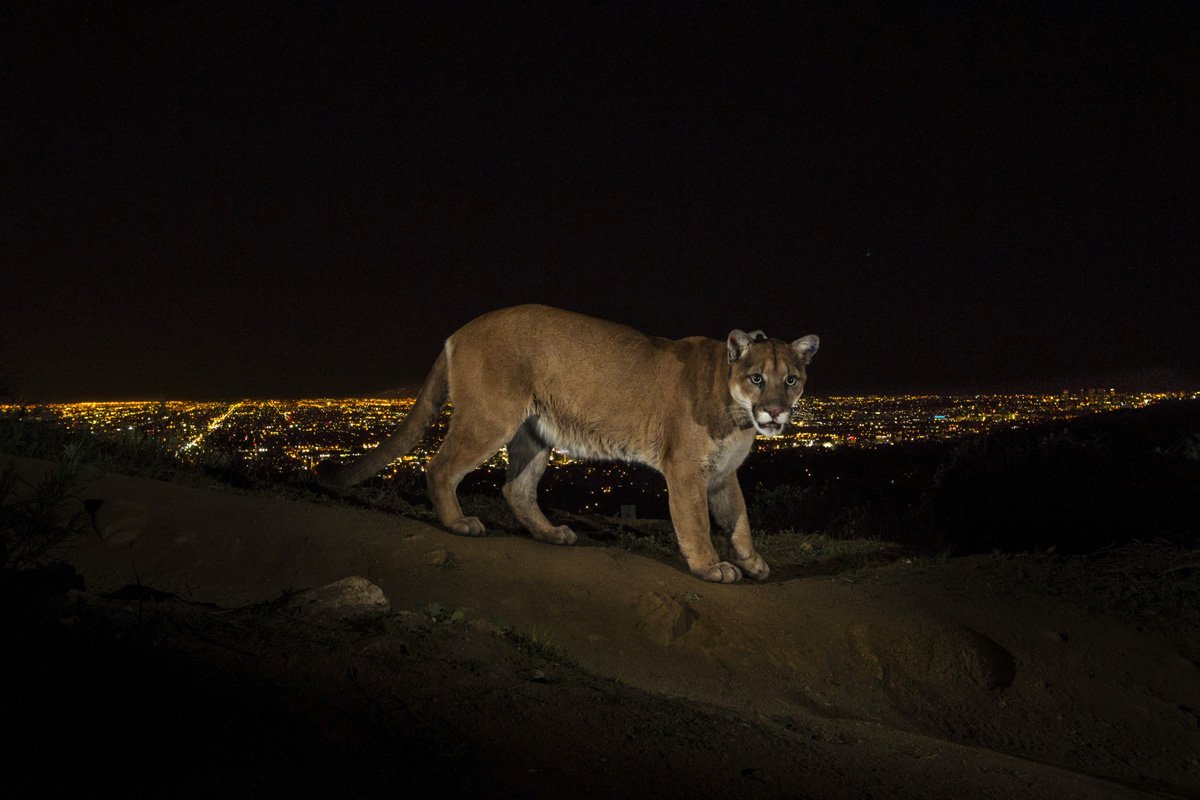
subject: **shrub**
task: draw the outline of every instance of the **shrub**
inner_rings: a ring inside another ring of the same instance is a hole
[[[1195,535],[1197,527],[1196,476],[1183,457],[1154,450],[1146,441],[1102,429],[1066,428],[1054,431],[1044,429],[966,441],[954,447],[934,474],[933,487],[924,500],[925,521],[960,552],[983,552],[996,548],[1012,551],[1055,548],[1067,552],[1088,552],[1114,543],[1163,536],[1182,542]]]
[[[23,478],[14,464],[7,464],[0,472],[0,567],[19,570],[30,569],[43,565],[52,559],[54,550],[85,530],[86,518],[80,504],[78,512],[69,510],[70,504],[79,500],[74,494],[79,485],[78,464],[68,461],[53,470],[40,482],[33,484]]]

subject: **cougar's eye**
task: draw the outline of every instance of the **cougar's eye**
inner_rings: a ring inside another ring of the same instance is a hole
[[[797,379],[795,375],[788,375],[785,379],[786,386],[790,387],[796,384]]]
[[[755,373],[749,376],[749,379],[751,383],[757,386],[763,383],[764,379],[762,374]]]

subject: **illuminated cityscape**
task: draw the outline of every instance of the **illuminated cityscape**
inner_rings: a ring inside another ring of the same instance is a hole
[[[55,404],[34,407],[0,406],[0,414],[18,415],[109,438],[126,438],[201,465],[242,468],[276,479],[300,476],[325,459],[353,460],[394,432],[413,405],[414,399],[350,398],[346,399],[244,400],[233,402],[144,401]],[[780,437],[759,437],[752,461],[761,466],[784,453],[800,454],[807,448],[826,453],[843,449],[886,448],[910,443],[940,441],[1120,409],[1139,408],[1169,399],[1200,399],[1200,393],[1122,393],[1105,390],[1051,394],[944,396],[920,395],[803,398],[792,424]],[[651,469],[635,464],[573,461],[569,453],[556,451],[539,489],[547,508],[569,509],[578,513],[668,515],[665,480]],[[422,501],[424,463],[437,451],[453,412],[447,407],[413,451],[399,458],[379,477]],[[503,449],[464,481],[464,492],[493,497],[503,480],[507,454]]]
[[[72,430],[83,429],[102,436],[138,434],[185,458],[218,453],[269,464],[285,471],[305,470],[327,458],[353,459],[393,433],[410,409],[414,399],[359,399],[247,400],[231,402],[144,401],[55,404],[22,409],[15,406],[0,406],[0,413],[23,413],[34,420],[55,421]],[[805,397],[791,427],[778,437],[759,437],[757,448],[761,454],[800,447],[883,447],[917,441],[944,440],[1111,410],[1142,407],[1167,399],[1200,398],[1200,393],[1120,393],[1109,390],[1039,395]],[[414,450],[393,464],[385,478],[420,470],[439,444],[453,411],[448,407]],[[503,450],[484,466],[503,467],[507,458]],[[568,453],[554,452],[553,461],[558,465],[572,462]]]
[[[1017,428],[1059,419],[1068,419],[1094,413],[1144,407],[1169,399],[1200,398],[1200,393],[1125,393],[1107,390],[1048,394],[938,396],[920,395],[807,398],[802,401],[792,427],[785,435],[771,439],[760,437],[758,448],[787,448],[799,446],[816,446],[831,448],[840,446],[873,447],[933,440],[942,441],[1004,429]]]

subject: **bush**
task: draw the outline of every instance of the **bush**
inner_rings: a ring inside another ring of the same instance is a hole
[[[1013,551],[1055,548],[1061,551],[1082,553],[1129,540],[1162,537],[1178,542],[1193,541],[1200,527],[1200,506],[1195,499],[1200,487],[1200,471],[1181,454],[1169,454],[1153,447],[1144,439],[1122,435],[1122,431],[1080,426],[1056,430],[1038,429],[958,443],[935,472],[932,489],[924,500],[924,522],[959,552],[984,552],[995,548]]]
[[[138,431],[131,431],[115,437],[102,437],[83,430],[69,430],[58,422],[35,418],[23,411],[12,415],[0,416],[0,453],[53,461],[66,460],[78,465],[90,465],[102,470],[160,479],[181,468],[181,462],[170,454],[162,443]]]
[[[771,488],[765,488],[760,485],[752,492],[747,511],[752,531],[777,531],[791,528],[802,531],[812,530],[812,526],[805,523],[804,516],[807,506],[805,495],[809,493],[809,489],[788,485],[782,485]]]
[[[0,567],[10,570],[25,570],[44,565],[52,559],[54,550],[84,531],[87,519],[82,510],[70,511],[68,505],[80,499],[74,494],[79,485],[78,466],[72,462],[65,462],[36,484],[25,481],[14,464],[6,465],[0,472]]]
[[[752,456],[742,471],[750,519],[756,533],[788,529],[840,538],[880,538],[923,550],[968,553],[1056,548],[1066,552],[1089,552],[1116,543],[1161,538],[1180,546],[1196,546],[1200,538],[1200,401],[1183,401],[994,433],[945,443],[925,443],[873,449],[843,448],[827,452],[791,451],[760,460]]]

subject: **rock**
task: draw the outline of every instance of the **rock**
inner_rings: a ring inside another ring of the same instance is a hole
[[[148,511],[143,505],[119,500],[88,499],[83,503],[95,529],[105,541],[111,544],[119,544],[131,542],[142,534],[148,522]]]
[[[450,561],[451,557],[447,550],[441,549],[437,549],[424,554],[424,563],[428,565],[439,566],[444,566]]]
[[[381,588],[362,577],[352,576],[321,587],[300,592],[289,599],[287,604],[288,608],[306,615],[318,616],[357,617],[389,611],[390,605]]]

